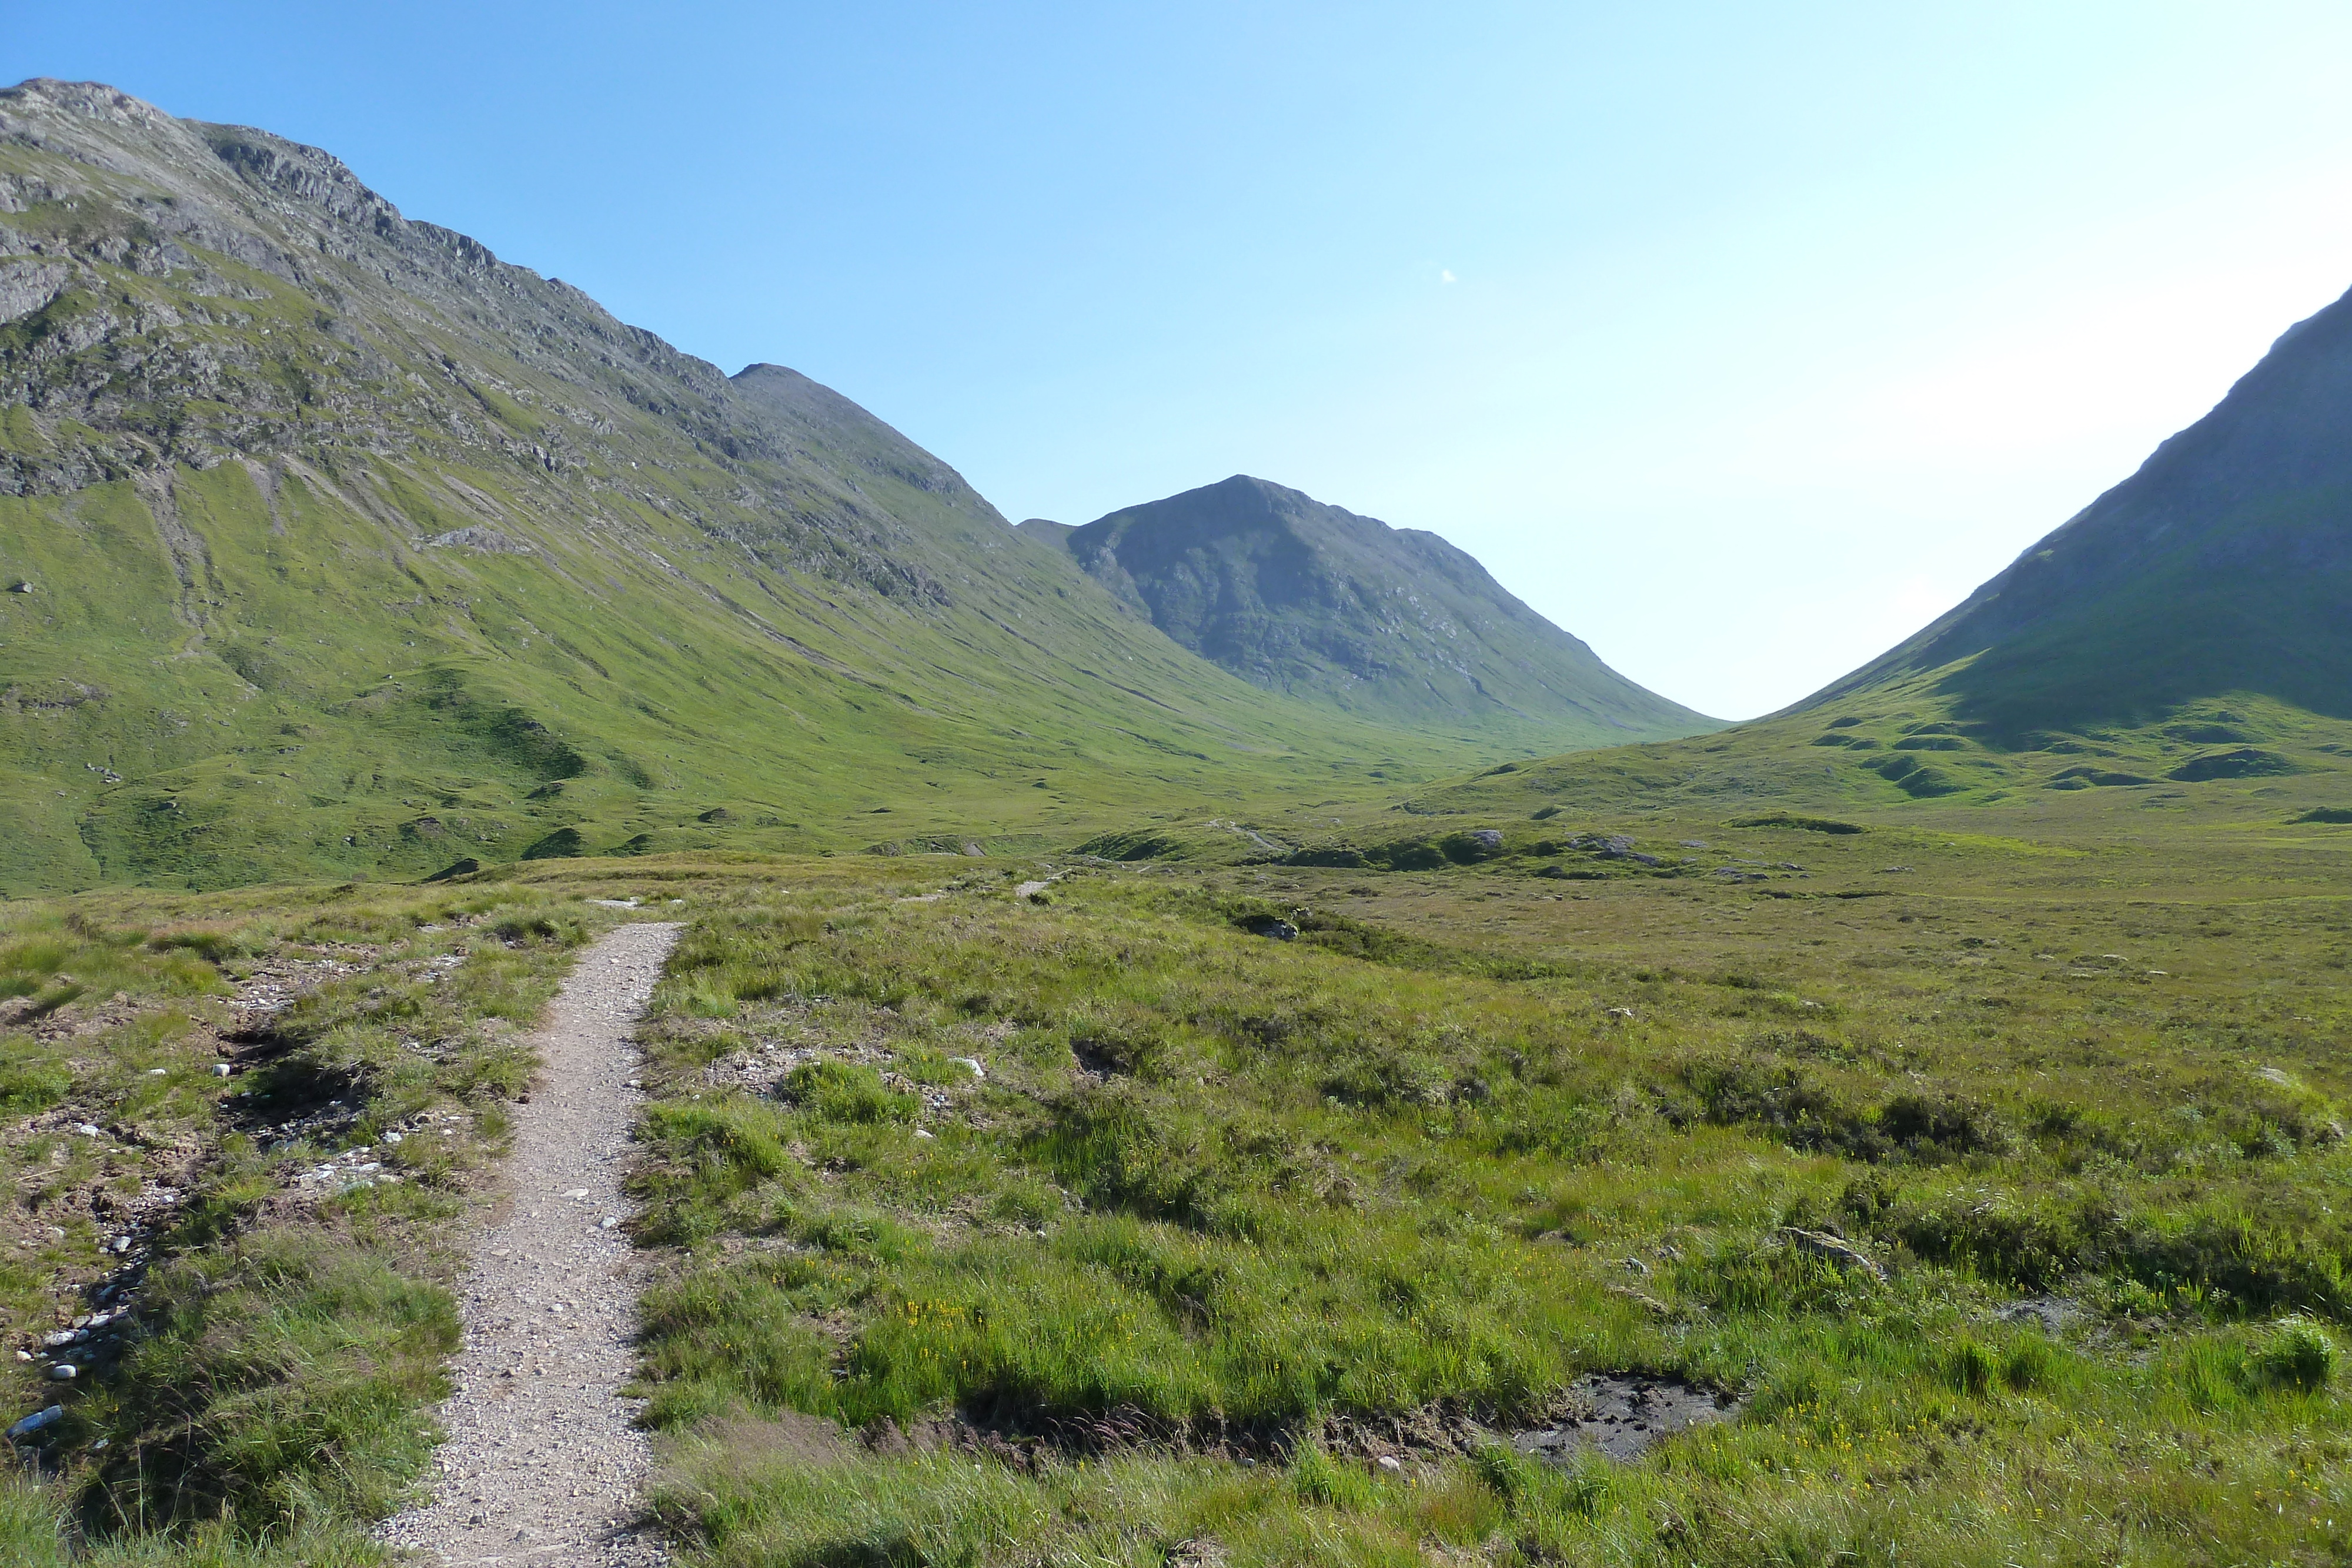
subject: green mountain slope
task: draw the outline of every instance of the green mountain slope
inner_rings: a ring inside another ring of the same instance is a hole
[[[1062,553],[1021,536],[946,465],[838,395],[774,366],[729,378],[460,235],[405,218],[329,155],[255,131],[179,120],[105,87],[34,81],[0,94],[0,890],[139,878],[212,885],[279,876],[428,871],[462,858],[733,844],[757,848],[1055,837],[1168,800],[1225,809],[1269,790],[1362,791],[1462,767],[1466,748],[1317,712],[1229,676],[1137,621]]]
[[[2251,692],[2316,713],[2352,717],[2352,295],[2291,329],[2207,416],[2163,444],[2137,471],[2034,546],[1955,610],[1880,658],[1797,706],[1822,708],[1921,675],[1958,716],[2006,736],[2149,718],[2193,699]]]
[[[1347,713],[1427,731],[1546,749],[1705,732],[1717,724],[1634,685],[1501,588],[1476,560],[1431,532],[1395,528],[1260,479],[1241,476],[1118,512],[1075,529],[1035,518],[1022,527],[1064,547],[1085,570],[1177,642],[1257,685]]]

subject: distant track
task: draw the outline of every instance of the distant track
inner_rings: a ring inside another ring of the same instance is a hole
[[[467,1341],[454,1368],[456,1394],[439,1414],[449,1437],[439,1452],[434,1500],[387,1521],[380,1538],[447,1564],[564,1563],[592,1568],[645,1568],[668,1561],[660,1542],[642,1527],[641,1490],[651,1463],[648,1447],[619,1390],[630,1376],[644,1267],[615,1222],[625,1215],[620,1189],[640,1095],[628,1086],[637,1057],[629,1037],[680,929],[670,924],[628,924],[587,947],[532,1040],[544,1068],[517,1114],[514,1151],[463,1288]]]

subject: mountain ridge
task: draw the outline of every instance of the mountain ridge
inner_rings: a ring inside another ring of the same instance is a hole
[[[2115,812],[2195,813],[2263,824],[2352,822],[2352,293],[2287,329],[2209,413],[2160,444],[2141,465],[1952,609],[1885,653],[1787,708],[1703,739],[1509,762],[1406,797],[1408,813],[1549,817],[1571,809],[1652,812],[1706,806],[1745,819],[1759,813],[1984,810],[1990,820],[2123,824]]]

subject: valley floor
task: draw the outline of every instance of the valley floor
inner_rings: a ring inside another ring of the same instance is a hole
[[[1727,827],[1720,816],[1547,823],[1581,849],[1421,871],[921,856],[540,862],[448,884],[86,895],[5,906],[0,1297],[26,1410],[64,1414],[17,1439],[39,1477],[0,1497],[0,1542],[33,1561],[240,1563],[375,1561],[366,1531],[430,1476],[468,1211],[510,1144],[530,1063],[520,1035],[588,938],[647,915],[684,926],[648,1009],[629,1230],[650,1269],[635,1384],[658,1460],[647,1504],[684,1563],[2092,1563],[2337,1562],[2352,1551],[2340,1341],[2352,1311],[2352,1155],[2342,1120],[2352,831],[2316,825],[1999,838],[1916,810],[1866,821]]]

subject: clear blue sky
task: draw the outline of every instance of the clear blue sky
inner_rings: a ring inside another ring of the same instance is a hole
[[[788,363],[843,390],[953,463],[1006,513],[1072,521],[1246,470],[1395,523],[1440,530],[1633,677],[1710,713],[1743,717],[1798,698],[1938,613],[2207,408],[2283,329],[2352,285],[2352,6],[2314,4],[1395,5],[156,5],[0,0],[0,75],[101,78],[183,115],[253,124],[331,149],[405,212],[465,231],[731,371],[756,359]]]

